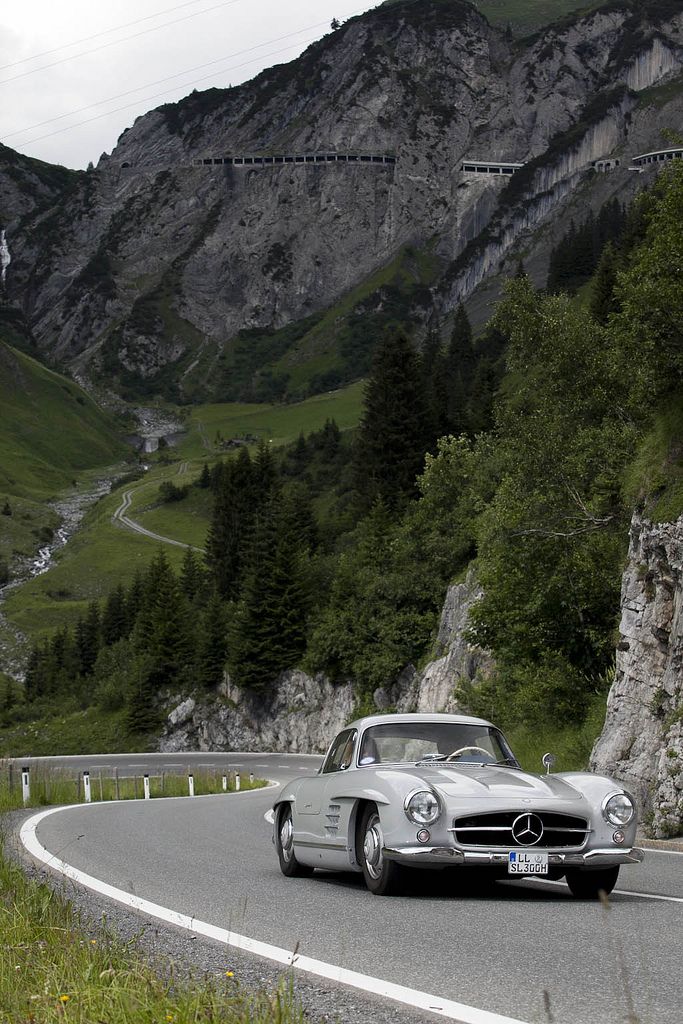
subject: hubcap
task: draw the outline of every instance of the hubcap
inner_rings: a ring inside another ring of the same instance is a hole
[[[366,827],[363,846],[364,856],[367,872],[375,880],[379,878],[382,872],[383,862],[382,852],[383,840],[379,819],[376,814],[370,818]]]
[[[291,814],[286,814],[281,821],[279,833],[280,844],[284,860],[288,862],[291,859],[293,851],[293,830]]]

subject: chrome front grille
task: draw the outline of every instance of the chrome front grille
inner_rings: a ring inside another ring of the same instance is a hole
[[[504,848],[524,848],[527,844],[517,842],[513,835],[513,823],[522,815],[527,814],[527,810],[499,812],[455,817],[452,828],[448,830],[453,834],[458,845],[469,847]],[[535,810],[530,812],[543,823],[543,834],[533,848],[539,849],[548,848],[581,847],[589,834],[588,822],[584,819],[576,816],[561,813]]]

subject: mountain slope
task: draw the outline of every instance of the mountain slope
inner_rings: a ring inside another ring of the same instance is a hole
[[[29,315],[40,347],[86,376],[99,376],[134,394],[161,392],[175,398],[218,397],[276,397],[312,384],[324,389],[333,370],[348,380],[353,366],[334,330],[313,332],[311,319],[333,309],[392,266],[408,248],[431,266],[412,271],[407,299],[402,286],[399,319],[412,320],[419,334],[433,317],[445,317],[506,259],[508,254],[580,193],[592,190],[590,163],[597,158],[621,153],[623,161],[606,190],[627,193],[635,188],[626,155],[661,144],[660,127],[679,123],[681,89],[655,110],[639,102],[647,90],[678,75],[683,51],[683,15],[674,0],[615,0],[585,14],[579,13],[521,43],[511,40],[464,0],[399,0],[354,18],[313,45],[297,61],[268,70],[238,89],[211,89],[148,113],[124,133],[112,155],[83,177],[48,222],[12,220],[7,229],[18,261],[12,265],[11,293]],[[303,156],[317,153],[391,155],[396,163],[344,162],[228,166],[212,162],[227,155]],[[466,158],[533,163],[514,179],[462,175],[461,164]],[[384,282],[337,315],[361,321],[387,308],[393,296]],[[357,322],[350,347],[370,349],[376,335]],[[271,368],[261,390],[260,371]]]
[[[75,475],[81,471],[110,464],[125,455],[128,450],[121,442],[114,421],[94,404],[91,398],[77,385],[0,341],[0,494],[45,498],[71,484]]]

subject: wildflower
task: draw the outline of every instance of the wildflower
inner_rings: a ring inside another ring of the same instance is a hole
[[[175,1019],[174,1018],[172,1014],[166,1014],[166,1018],[165,1016],[166,1021],[170,1023],[171,1022]]]
[[[234,972],[232,971],[226,971],[225,974],[226,977],[230,978],[234,977]]]
[[[90,940],[92,946],[93,944],[93,946],[97,945],[97,941],[95,940]]]
[[[66,994],[62,994],[61,996],[60,994],[59,1001],[64,1004],[65,1004],[70,1000],[70,996]]]

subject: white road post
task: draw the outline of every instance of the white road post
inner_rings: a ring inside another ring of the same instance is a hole
[[[193,774],[188,774],[188,780],[189,796],[193,798],[195,794],[194,791],[194,778]]]
[[[30,800],[30,772],[28,766],[22,768],[22,789],[23,803],[26,807]]]
[[[253,785],[254,781],[254,776],[253,772],[250,772],[249,779],[250,785]]]
[[[146,800],[150,799],[150,784],[149,775],[145,774],[143,777],[144,799]]]
[[[84,794],[84,799],[86,803],[91,803],[91,793],[90,774],[87,770],[83,772]]]
[[[222,788],[224,792],[227,791],[228,787],[228,778],[226,774],[223,774],[222,779]]]
[[[241,785],[241,778],[240,773],[236,773],[235,776],[235,790],[239,792]]]

